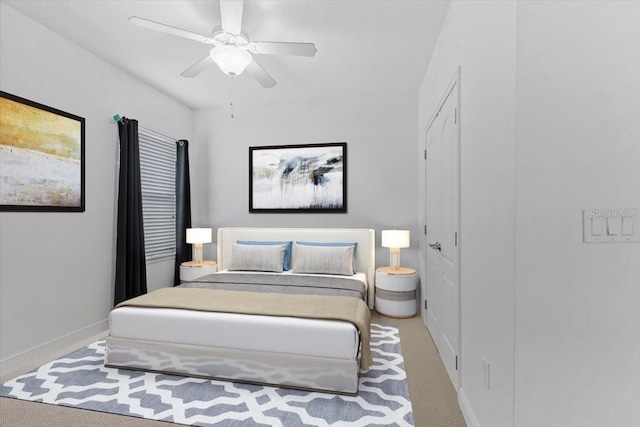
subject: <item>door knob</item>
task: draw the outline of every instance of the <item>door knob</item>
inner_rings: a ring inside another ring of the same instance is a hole
[[[429,246],[433,249],[438,250],[436,251],[441,251],[441,245],[440,243],[436,241],[435,243],[430,243]]]

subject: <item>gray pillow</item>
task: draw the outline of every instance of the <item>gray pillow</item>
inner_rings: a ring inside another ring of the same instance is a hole
[[[292,272],[297,273],[332,274],[343,275],[353,275],[353,256],[354,246],[338,247],[312,246],[307,246],[294,244],[293,261],[293,265]]]
[[[278,245],[243,245],[233,244],[231,252],[231,259],[227,269],[234,271],[254,271],[283,272],[283,262],[285,254],[286,244]]]

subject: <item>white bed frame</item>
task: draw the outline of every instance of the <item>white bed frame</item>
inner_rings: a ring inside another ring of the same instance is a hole
[[[105,366],[118,367],[202,377],[226,379],[241,382],[261,383],[295,388],[328,391],[334,393],[357,394],[358,385],[360,354],[346,358],[293,354],[286,352],[251,350],[209,345],[194,345],[184,342],[149,341],[147,334],[141,333],[139,337],[117,337],[111,333],[107,340]],[[357,242],[356,271],[366,273],[368,284],[368,306],[374,308],[375,234],[373,230],[364,229],[280,228],[220,228],[218,232],[218,264],[220,269],[225,269],[229,262],[232,245],[238,240],[307,241],[324,242]],[[206,313],[215,321],[217,314],[229,317],[229,313]],[[287,334],[287,330],[282,328],[274,333]],[[337,322],[330,320],[313,320],[317,322]],[[114,310],[130,309],[135,307],[123,307]],[[252,340],[250,331],[245,340]],[[258,321],[265,316],[253,316]]]

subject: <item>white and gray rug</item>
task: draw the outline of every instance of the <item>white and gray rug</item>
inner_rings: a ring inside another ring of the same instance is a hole
[[[413,418],[398,330],[394,327],[371,324],[371,346],[374,364],[367,373],[361,374],[358,394],[354,397],[271,387],[109,368],[103,366],[105,341],[99,341],[43,366],[36,370],[7,382],[1,386],[0,396],[144,418],[198,426],[346,426],[413,426]]]

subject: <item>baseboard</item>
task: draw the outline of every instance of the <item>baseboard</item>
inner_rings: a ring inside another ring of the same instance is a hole
[[[463,414],[466,423],[468,427],[480,427],[480,424],[462,387],[461,386],[458,392],[458,397],[459,405]]]
[[[109,324],[107,319],[104,320],[39,346],[30,349],[0,361],[0,372],[3,382],[14,376],[19,375],[29,370],[34,369],[42,364],[55,359],[83,345],[86,340],[94,338],[98,339],[108,331]]]

